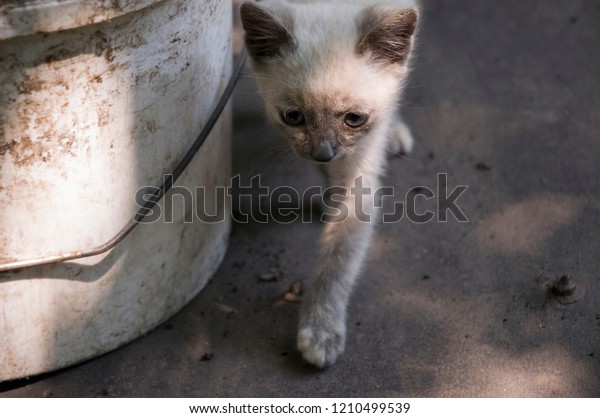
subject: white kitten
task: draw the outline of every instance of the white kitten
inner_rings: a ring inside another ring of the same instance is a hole
[[[363,188],[378,189],[380,175],[386,163],[386,152],[410,151],[413,141],[409,130],[398,116],[399,95],[406,79],[418,14],[414,1],[341,1],[302,1],[267,0],[257,3],[243,3],[240,10],[251,67],[255,73],[258,86],[265,100],[267,115],[288,138],[294,151],[302,157],[321,163],[331,185],[350,191],[361,179]],[[347,192],[337,203],[348,208],[343,215],[326,224],[320,244],[320,259],[315,276],[301,308],[298,347],[307,361],[320,367],[332,364],[344,349],[346,309],[352,288],[368,248],[373,229],[372,220],[376,210],[372,196],[356,203],[357,196]],[[362,214],[371,215],[371,222],[363,222]]]

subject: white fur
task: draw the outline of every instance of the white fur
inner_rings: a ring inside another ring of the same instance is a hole
[[[384,3],[404,8],[416,6],[416,2],[408,0],[376,1],[342,0],[314,1],[298,0],[294,1],[266,0],[258,4],[276,16],[291,16],[294,22],[292,34],[297,47],[294,53],[273,58],[266,63],[251,62],[259,88],[264,98],[268,117],[284,131],[297,151],[310,139],[302,131],[285,127],[280,118],[281,107],[297,107],[302,103],[325,100],[333,106],[343,106],[348,99],[355,107],[369,109],[378,123],[357,144],[341,150],[339,156],[323,166],[327,174],[330,185],[343,187],[349,190],[355,186],[355,179],[362,178],[363,186],[376,190],[379,185],[379,178],[386,164],[386,152],[411,151],[413,140],[409,128],[399,119],[397,104],[408,70],[406,65],[375,66],[369,55],[357,56],[356,47],[361,35],[359,20],[366,6]],[[342,199],[349,211],[347,218],[326,225],[320,243],[320,260],[311,286],[307,292],[301,309],[298,347],[307,361],[319,367],[333,364],[344,349],[346,337],[346,310],[354,283],[359,273],[373,234],[373,222],[361,222],[355,212],[355,197],[349,193]],[[362,201],[362,212],[375,217],[376,211],[372,196]]]

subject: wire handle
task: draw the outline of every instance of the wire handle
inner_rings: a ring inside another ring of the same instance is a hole
[[[246,51],[242,50],[238,58],[231,76],[226,87],[217,104],[199,135],[169,176],[163,176],[163,183],[155,191],[135,215],[116,235],[106,242],[94,248],[74,251],[64,254],[52,255],[29,259],[4,262],[0,264],[0,272],[5,272],[51,264],[89,257],[105,253],[113,248],[118,244],[146,217],[184,171],[197,153],[214,127],[231,96],[238,80],[246,59]]]

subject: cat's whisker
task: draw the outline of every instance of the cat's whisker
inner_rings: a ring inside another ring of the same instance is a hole
[[[283,159],[285,159],[287,163],[292,163],[296,161],[295,155],[294,155],[289,146],[281,147],[282,148],[275,149],[268,152],[259,156],[253,161],[254,165],[250,171],[253,175],[264,173],[269,171],[272,167],[276,166],[280,166]]]
[[[427,108],[420,106],[412,106],[401,104],[400,104],[397,106],[401,109],[418,110],[423,110]]]
[[[406,89],[410,89],[426,87],[429,85],[426,83],[422,83],[418,84],[409,84],[404,87],[405,91]]]
[[[281,144],[283,145],[277,145],[272,147],[261,156],[264,157],[273,157],[279,155],[283,155],[290,151],[290,146],[286,144]]]
[[[406,160],[414,164],[420,164],[420,162],[416,160],[409,157],[402,153],[398,153],[400,154],[395,154],[394,156],[401,159]]]

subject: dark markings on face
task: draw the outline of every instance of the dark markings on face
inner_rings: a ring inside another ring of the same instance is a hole
[[[377,122],[377,116],[372,110],[360,105],[355,104],[347,97],[339,99],[324,97],[304,97],[298,100],[299,105],[292,105],[279,109],[281,114],[290,109],[302,112],[304,116],[304,122],[299,125],[291,125],[286,123],[284,118],[280,118],[278,124],[291,140],[294,149],[303,157],[310,158],[314,157],[315,149],[321,146],[324,141],[328,142],[335,151],[337,157],[342,157],[351,152],[357,145],[373,128]],[[365,118],[364,122],[359,126],[349,126],[347,119],[348,114],[361,116]]]

